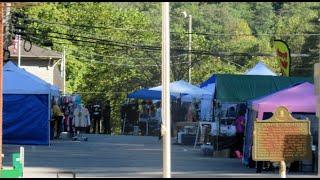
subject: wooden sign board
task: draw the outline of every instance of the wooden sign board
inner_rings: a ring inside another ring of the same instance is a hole
[[[310,121],[306,120],[300,120],[294,119],[285,107],[281,106],[276,109],[276,110],[271,118],[266,120],[258,120],[254,122],[253,143],[252,156],[254,161],[276,161],[274,162],[283,161],[311,160],[312,156],[310,128]]]

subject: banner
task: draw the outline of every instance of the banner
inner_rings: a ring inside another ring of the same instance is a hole
[[[290,54],[290,50],[285,42],[281,40],[275,40],[276,60],[277,58],[278,64],[279,66],[281,71],[281,75],[285,76],[289,76],[290,74],[290,61],[291,57]]]

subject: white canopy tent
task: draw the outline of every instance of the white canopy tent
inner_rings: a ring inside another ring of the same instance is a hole
[[[245,73],[245,75],[266,75],[277,76],[277,74],[270,70],[264,63],[260,62],[258,62],[254,67]]]
[[[211,113],[210,115],[211,109],[210,110],[213,96],[212,92],[208,91],[204,88],[201,88],[197,86],[191,84],[182,80],[178,81],[177,81],[170,83],[170,91],[171,95],[173,95],[177,97],[181,97],[182,102],[193,102],[194,100],[201,101],[200,107],[201,111],[200,115],[200,119],[205,120],[209,120],[211,117]],[[156,90],[161,91],[163,87],[159,86],[156,86],[158,87],[148,88],[151,90]],[[210,84],[210,85],[205,88],[212,90],[213,88],[214,90],[214,85]]]
[[[178,97],[182,97],[182,95],[187,94],[191,96],[192,97],[206,97],[211,95],[211,93],[207,91],[189,83],[182,80],[178,80],[180,81],[171,82],[169,86],[170,86],[170,94],[171,94]],[[162,91],[162,85],[150,88],[149,89],[149,90]]]
[[[202,89],[209,92],[211,94],[209,95],[198,96],[186,95],[182,96],[181,100],[183,101],[181,102],[193,102],[194,100],[199,101],[201,101],[200,106],[200,119],[204,121],[211,121],[212,117],[212,104],[215,87],[215,83],[211,83],[213,84],[208,84],[207,86],[200,88]]]

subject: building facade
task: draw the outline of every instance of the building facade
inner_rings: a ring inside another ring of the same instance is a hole
[[[21,40],[20,51],[20,67],[33,74],[45,81],[60,88],[60,91],[63,91],[63,77],[61,71],[62,53],[45,48],[32,44],[32,45],[27,41]],[[17,65],[19,64],[18,59],[18,48],[14,48],[14,45],[9,46],[10,56],[9,60],[13,62]]]

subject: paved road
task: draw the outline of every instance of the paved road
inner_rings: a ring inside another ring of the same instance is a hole
[[[53,178],[57,177],[57,172],[64,171],[71,171],[75,173],[76,177],[87,178],[93,177],[120,178],[162,178],[162,142],[157,141],[157,137],[149,136],[100,135],[96,134],[85,134],[89,141],[73,141],[65,135],[59,140],[53,140],[51,146],[38,146],[24,145],[25,151],[25,160],[24,177],[29,178]],[[172,178],[216,178],[243,177],[256,178],[270,177],[278,178],[279,174],[272,172],[264,172],[261,174],[256,174],[254,169],[247,168],[241,164],[241,160],[233,158],[221,158],[205,157],[199,149],[193,149],[193,146],[172,145]],[[12,162],[11,153],[19,153],[20,145],[15,145],[3,144],[3,151],[5,155],[3,161],[3,165],[6,170],[12,168]],[[317,178],[316,174],[298,172],[300,173],[289,173],[286,177],[309,178]],[[60,177],[71,177],[71,175],[65,174]]]

